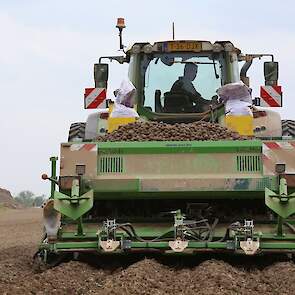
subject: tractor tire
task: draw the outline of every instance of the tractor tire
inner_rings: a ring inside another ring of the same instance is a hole
[[[84,141],[85,135],[85,131],[86,123],[82,122],[78,122],[76,123],[72,123],[69,130],[68,141],[69,142],[79,142]]]
[[[282,120],[282,135],[285,136],[290,136],[295,137],[295,120]]]

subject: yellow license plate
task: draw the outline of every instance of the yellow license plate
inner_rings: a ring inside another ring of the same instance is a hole
[[[188,51],[199,52],[202,50],[202,46],[201,42],[191,41],[174,41],[172,42],[168,42],[167,47],[167,48],[169,52],[178,51]]]

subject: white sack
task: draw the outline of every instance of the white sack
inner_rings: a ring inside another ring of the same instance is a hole
[[[110,117],[117,118],[135,117],[139,117],[139,116],[135,109],[133,108],[136,88],[134,86],[131,81],[126,79],[127,80],[123,80],[117,92],[112,113],[111,113]]]
[[[225,85],[221,87],[217,90],[217,93],[220,97],[221,101],[225,102],[228,100],[236,100],[245,101],[249,103],[250,104],[252,104],[251,93],[250,88],[246,86],[243,82],[239,81],[241,82],[230,83]]]
[[[252,106],[252,100],[250,92],[250,89],[242,82],[235,82],[237,83],[233,83],[227,84],[218,89],[217,93],[220,97],[220,100],[224,103],[225,107],[225,111],[227,115],[252,115],[252,110],[248,107]]]
[[[116,103],[125,105],[125,106],[129,107],[133,107],[134,103],[135,91],[136,90],[134,86],[130,80],[126,79],[124,79],[121,83],[120,87],[118,90],[115,100]]]
[[[110,117],[115,118],[138,117],[140,117],[134,108],[126,107],[125,105],[119,104],[115,102],[114,105],[113,110],[110,116]]]
[[[225,102],[225,109],[226,115],[252,115],[252,113],[249,107],[250,106],[251,106],[248,102],[237,100],[229,100]]]

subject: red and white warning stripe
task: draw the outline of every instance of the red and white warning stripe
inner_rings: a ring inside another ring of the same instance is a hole
[[[97,145],[95,144],[86,144],[81,143],[77,144],[71,144],[70,149],[72,151],[95,151],[96,153],[97,149]]]
[[[289,173],[291,170],[292,174],[295,171],[294,160],[293,160],[295,156],[295,141],[267,141],[263,143],[263,159],[264,173],[267,175],[275,175],[275,164],[278,163],[285,162],[287,166]]]
[[[289,141],[291,142],[283,141],[269,141],[263,143],[263,156],[264,160],[269,160],[272,156],[272,151],[284,150],[288,151],[289,150],[294,150],[295,152],[295,141]]]
[[[84,105],[85,109],[95,109],[99,107],[101,108],[105,108],[106,106],[106,89],[104,88],[85,88],[84,99]]]
[[[274,150],[283,149],[287,150],[291,150],[295,149],[295,141],[289,141],[291,142],[283,141],[271,141],[269,142],[264,142],[263,145],[263,151]]]
[[[263,153],[263,158],[266,160],[270,158],[271,158],[272,154],[271,153],[273,152],[282,150],[287,152],[289,151],[291,151],[295,152],[295,141],[289,141],[291,142],[285,141],[267,141],[263,143],[263,149],[262,147]]]
[[[261,100],[260,102],[260,106],[267,107],[281,107],[282,105],[282,91],[281,86],[276,86],[278,85],[273,86],[271,85],[267,85],[265,86],[261,86],[260,93]]]

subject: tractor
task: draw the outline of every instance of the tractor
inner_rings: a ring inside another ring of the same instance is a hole
[[[117,25],[119,29],[121,56],[102,56],[94,66],[94,88],[85,88],[84,105],[85,109],[96,109],[84,122],[72,123],[67,142],[60,143],[59,174],[57,176],[57,157],[51,157],[51,175],[42,174],[42,179],[51,181],[51,194],[43,209],[44,221],[44,236],[35,257],[49,265],[63,254],[94,253],[101,255],[107,253],[134,253],[149,251],[164,253],[177,253],[220,252],[254,255],[277,252],[294,253],[295,249],[295,157],[294,120],[281,120],[279,114],[269,108],[282,106],[282,90],[278,83],[278,64],[272,54],[244,54],[229,41],[174,40],[154,42],[137,42],[125,51],[122,41],[122,32],[125,27],[124,19],[119,18]],[[96,139],[116,131],[120,125],[136,121],[152,121],[172,124],[205,121],[232,128],[241,134],[247,136],[247,140],[189,141],[103,142]],[[251,98],[251,116],[228,116],[224,102],[220,101],[218,89],[227,85],[242,83],[252,90],[247,72],[255,59],[266,59],[263,64],[265,85],[261,86],[260,97]],[[109,65],[111,61],[129,65],[128,77],[136,90],[134,108],[138,114],[138,118],[112,117],[112,111],[115,105],[107,96]],[[194,65],[196,70],[191,79],[194,88],[201,96],[197,102],[192,101],[189,95],[172,90],[174,84],[185,77],[187,65]]]

